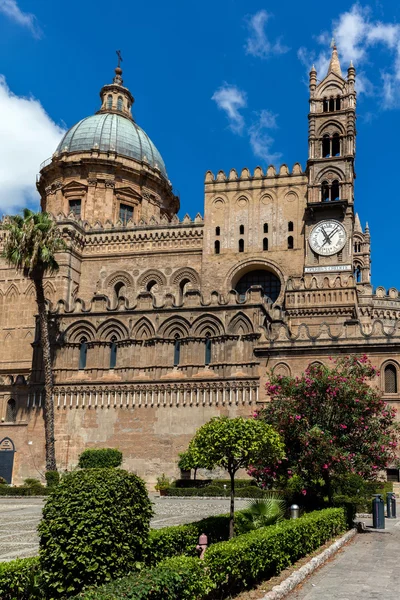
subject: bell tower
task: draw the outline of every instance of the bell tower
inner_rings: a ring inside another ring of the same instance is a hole
[[[344,273],[351,274],[353,270],[354,190],[355,171],[354,167],[356,130],[356,114],[355,69],[351,62],[346,79],[342,73],[336,44],[332,40],[332,54],[326,77],[318,83],[316,70],[314,65],[310,72],[309,152],[307,165],[308,187],[307,207],[305,219],[306,241],[305,273]]]

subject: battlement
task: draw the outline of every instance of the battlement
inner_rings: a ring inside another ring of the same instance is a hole
[[[231,169],[228,175],[222,170],[218,171],[216,177],[211,171],[207,171],[205,178],[205,185],[218,183],[245,182],[258,182],[261,180],[266,178],[271,179],[291,178],[295,176],[302,176],[306,179],[306,174],[302,169],[301,164],[297,162],[294,165],[291,172],[286,164],[282,164],[277,172],[275,166],[270,165],[264,174],[263,169],[259,166],[256,167],[252,176],[250,170],[245,167],[242,170],[239,176],[235,168]]]

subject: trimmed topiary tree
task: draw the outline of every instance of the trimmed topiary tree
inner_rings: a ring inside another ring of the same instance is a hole
[[[86,449],[80,456],[78,466],[81,468],[105,468],[118,467],[122,464],[123,456],[121,451],[115,448],[102,448],[100,449]]]
[[[147,543],[152,510],[144,482],[137,476],[123,470],[111,468],[112,469],[87,469],[70,473],[63,477],[58,486],[54,487],[51,495],[44,508],[42,521],[39,526],[40,542],[40,561],[46,598],[58,598],[74,595],[87,586],[101,584],[134,571],[142,560],[145,547]]]

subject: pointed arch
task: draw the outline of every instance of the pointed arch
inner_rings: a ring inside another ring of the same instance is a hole
[[[182,317],[176,316],[172,316],[162,323],[157,334],[165,338],[173,338],[177,336],[180,338],[183,337],[188,337],[190,329],[190,324],[187,320]]]
[[[218,336],[224,334],[224,327],[222,323],[218,318],[210,314],[202,315],[195,320],[192,326],[192,331],[194,335],[203,337],[208,335],[211,336]]]
[[[118,320],[113,318],[108,320],[100,325],[97,331],[97,336],[99,339],[108,340],[115,336],[119,341],[128,337],[128,330],[126,326]]]
[[[228,332],[233,334],[240,335],[244,335],[255,332],[253,326],[250,320],[245,313],[241,312],[232,318],[229,324],[228,328]]]
[[[65,340],[69,343],[76,343],[80,342],[81,338],[84,337],[89,341],[93,341],[96,337],[96,331],[94,326],[88,321],[79,321],[74,323],[67,328],[64,335]]]
[[[151,338],[155,336],[155,329],[151,321],[146,317],[141,317],[136,323],[133,327],[132,332],[132,337],[137,340],[143,340]]]
[[[8,288],[5,295],[7,301],[17,300],[16,299],[20,293],[18,288],[13,282]]]

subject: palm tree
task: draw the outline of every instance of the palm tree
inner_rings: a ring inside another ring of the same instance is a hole
[[[56,471],[54,428],[53,380],[48,318],[43,285],[43,278],[46,273],[50,274],[58,270],[59,266],[55,258],[55,253],[65,248],[65,244],[55,223],[50,214],[43,212],[36,213],[25,208],[22,215],[9,216],[2,227],[8,232],[6,236],[3,255],[7,262],[34,282],[39,318],[41,345],[42,349],[45,380],[44,420],[45,430],[46,471]]]

